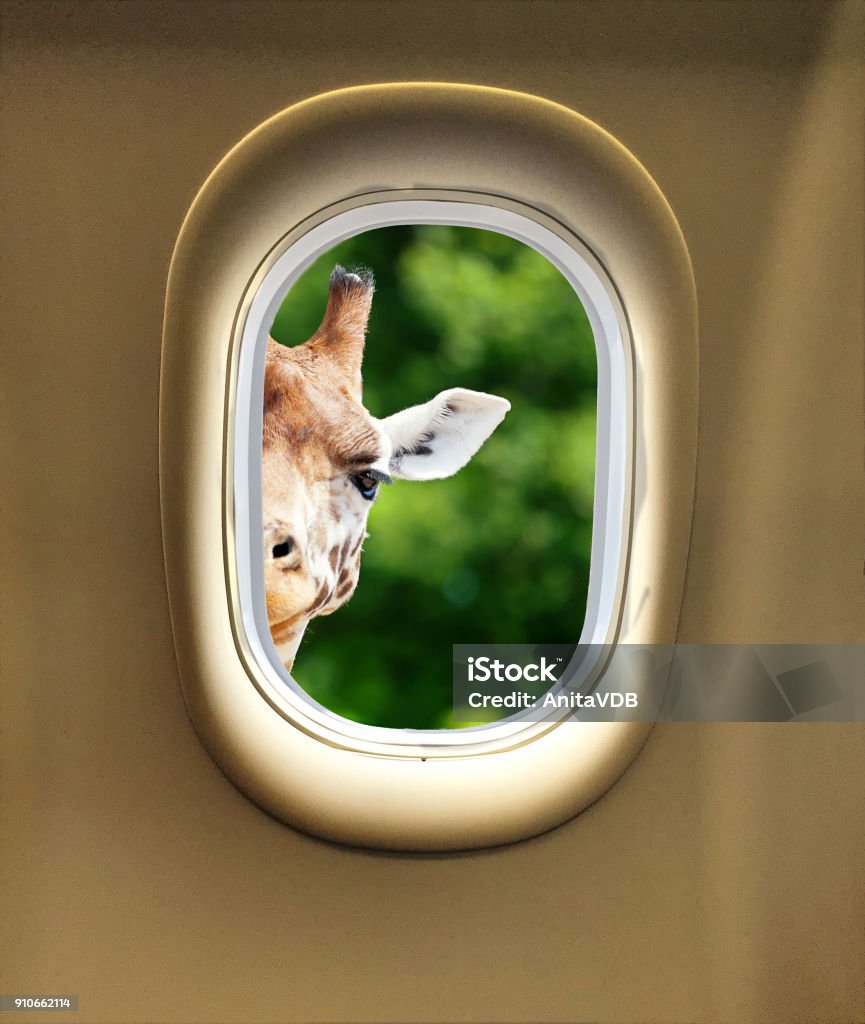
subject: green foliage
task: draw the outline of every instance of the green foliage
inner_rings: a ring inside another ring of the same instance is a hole
[[[588,318],[571,286],[543,256],[516,240],[489,231],[445,226],[401,226],[370,231],[341,243],[316,261],[293,286],[274,320],[273,337],[288,346],[304,342],[319,325],[326,299],[329,274],[334,264],[371,267],[377,280],[364,363],[364,401],[371,414],[381,417],[429,399],[445,388],[461,386],[508,397],[512,411],[467,467],[451,479],[422,483],[399,481],[382,491],[370,515],[359,586],[351,601],[331,617],[311,621],[294,672],[311,697],[342,716],[369,724],[413,728],[455,727],[451,706],[451,644],[460,643],[577,642],[584,617],[588,579],[595,456],[596,357]]]

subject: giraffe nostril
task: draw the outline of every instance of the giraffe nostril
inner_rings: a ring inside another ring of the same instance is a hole
[[[272,558],[277,559],[282,558],[288,555],[294,550],[295,544],[293,538],[287,537],[282,541],[273,546],[272,551]]]

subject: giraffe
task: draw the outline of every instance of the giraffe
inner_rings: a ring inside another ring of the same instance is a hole
[[[423,481],[447,477],[462,469],[501,422],[511,405],[501,397],[459,388],[445,390],[429,401],[378,420],[362,406],[362,355],[375,284],[370,271],[349,272],[337,264],[331,274],[326,309],[320,326],[306,343],[289,348],[269,339],[266,356],[264,390],[262,484],[266,606],[271,635],[283,665],[291,672],[305,629],[312,618],[330,614],[350,599],[357,583],[368,514],[381,486],[397,479]]]

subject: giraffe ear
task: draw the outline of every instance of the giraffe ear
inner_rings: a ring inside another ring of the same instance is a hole
[[[466,465],[503,419],[511,404],[501,397],[459,388],[444,391],[427,403],[406,409],[381,421],[381,425],[392,441],[393,451],[390,462],[390,473],[397,478],[413,480],[432,480],[450,476]]]
[[[374,289],[374,279],[371,271],[363,269],[351,273],[337,263],[331,274],[327,306],[322,323],[307,345],[329,359],[349,387],[360,397],[362,389],[361,370],[366,330],[369,317]]]

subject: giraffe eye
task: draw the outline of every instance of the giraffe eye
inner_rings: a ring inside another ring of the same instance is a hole
[[[352,476],[351,479],[354,485],[366,500],[371,501],[376,495],[380,481],[378,476],[370,473],[361,473]]]

